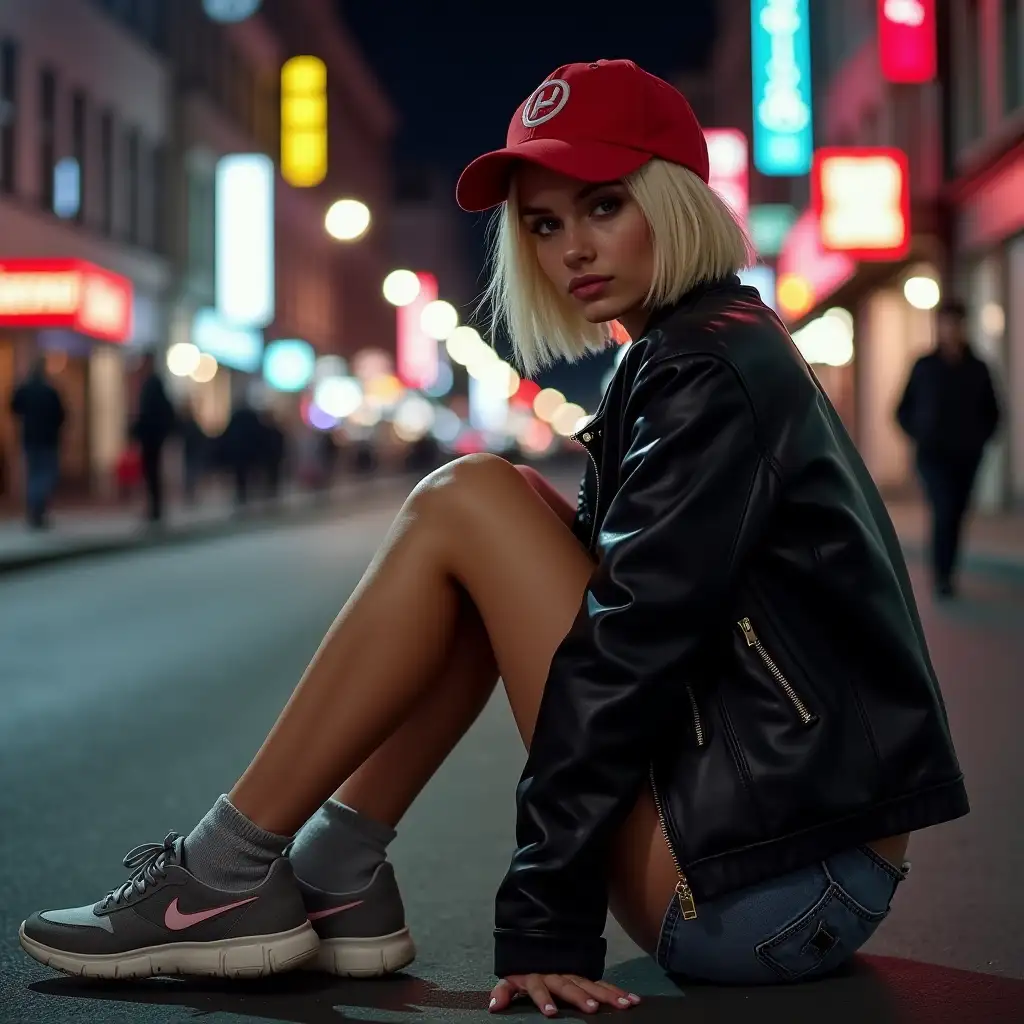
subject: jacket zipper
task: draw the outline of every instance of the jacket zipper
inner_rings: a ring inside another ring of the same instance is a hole
[[[600,430],[586,430],[581,433],[570,435],[571,439],[582,444],[593,466],[595,475],[595,498],[594,507],[591,511],[592,521],[591,533],[588,543],[588,550],[592,550],[596,532],[597,520],[600,498],[600,475],[597,460],[585,443],[600,437]]]
[[[697,912],[693,895],[687,879],[681,868],[680,862],[670,839],[660,797],[656,788],[653,762],[649,767],[650,782],[660,826],[667,846],[673,861],[678,877],[675,891],[684,920],[691,920],[697,918]]]
[[[803,724],[808,725],[816,718],[811,712],[769,654],[754,630],[749,617],[743,617],[738,623],[748,646],[755,649],[768,669],[788,698],[797,712]]]
[[[704,734],[699,709],[692,687],[688,684],[686,687],[691,706],[694,729],[698,747],[703,747],[704,743]]]

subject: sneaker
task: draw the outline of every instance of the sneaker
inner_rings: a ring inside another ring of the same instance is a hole
[[[171,831],[162,844],[139,845],[126,856],[123,864],[133,872],[129,880],[92,906],[35,913],[20,926],[19,939],[26,952],[41,963],[69,974],[102,978],[140,978],[158,975],[201,975],[225,977],[256,977],[289,970],[315,955],[319,940],[308,920],[289,860],[278,857],[261,884],[244,891],[222,891],[203,884],[183,866],[183,836]]]
[[[302,965],[302,969],[323,971],[344,977],[375,977],[398,971],[415,960],[416,949],[405,921],[404,908],[392,867],[386,860],[377,868],[371,881],[362,889],[344,893],[325,892],[296,878],[305,903],[307,916],[320,939],[318,954]]]

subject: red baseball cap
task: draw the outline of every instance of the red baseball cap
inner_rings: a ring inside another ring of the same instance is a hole
[[[460,177],[456,189],[457,202],[465,211],[476,212],[498,205],[507,198],[512,164],[520,159],[587,182],[613,181],[634,172],[654,156],[685,166],[707,183],[709,176],[709,160],[705,136],[688,102],[678,90],[627,60],[602,60],[595,62],[564,65],[552,73],[520,106],[509,125],[506,147],[480,156],[468,165]]]

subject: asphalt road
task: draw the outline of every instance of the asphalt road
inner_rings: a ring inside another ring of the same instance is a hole
[[[490,978],[492,899],[513,847],[513,790],[525,758],[503,697],[494,701],[403,822],[392,852],[421,955],[405,975],[377,982],[347,982],[305,974],[253,983],[157,981],[99,986],[60,976],[25,957],[16,940],[17,924],[34,909],[80,905],[97,899],[127,876],[120,859],[137,843],[159,841],[171,828],[186,832],[248,764],[341,603],[348,596],[386,529],[392,510],[383,509],[324,524],[274,530],[46,568],[0,581],[0,1021],[62,1023],[286,1020],[290,1022],[483,1020]],[[936,609],[925,594],[922,606],[974,805],[969,818],[916,835],[911,847],[912,873],[864,959],[844,976],[811,986],[764,990],[680,989],[663,975],[610,923],[608,977],[648,997],[628,1020],[801,1020],[939,1021],[957,1005],[956,1020],[1024,1020],[1024,899],[1021,894],[1024,762],[1017,750],[1024,702],[1024,580],[970,578],[962,602]],[[983,973],[981,977],[919,964]],[[538,1019],[524,1009],[511,1019]]]

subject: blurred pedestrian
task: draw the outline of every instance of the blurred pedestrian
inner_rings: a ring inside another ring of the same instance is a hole
[[[986,364],[973,352],[968,338],[966,309],[961,302],[946,302],[936,313],[937,342],[933,351],[921,357],[914,366],[897,411],[897,421],[916,445],[916,465],[931,512],[931,560],[934,588],[940,598],[954,595],[955,577],[963,525],[969,506],[975,478],[985,447],[998,427],[1000,412],[991,374]]]
[[[275,501],[280,497],[286,452],[286,435],[272,412],[266,411],[259,416],[264,433],[263,450],[262,454],[268,498]]]
[[[11,412],[21,420],[21,436],[26,478],[26,514],[29,525],[35,529],[47,528],[49,506],[59,480],[59,447],[61,432],[66,416],[62,398],[47,377],[45,357],[39,356],[25,381],[15,390],[11,403]]]
[[[562,66],[531,93],[511,120],[507,148],[478,158],[460,177],[457,200],[469,212],[498,207],[490,295],[527,374],[558,357],[572,362],[611,342],[609,321],[618,319],[633,340],[596,414],[577,436],[591,456],[576,507],[530,486],[531,477],[496,455],[474,454],[435,471],[413,490],[251,763],[192,830],[137,849],[125,861],[135,874],[98,904],[34,914],[22,925],[21,944],[36,960],[71,973],[105,977],[180,972],[246,976],[304,964],[341,975],[385,974],[416,956],[388,847],[404,814],[491,699],[499,676],[528,755],[515,796],[517,849],[495,900],[493,1013],[524,995],[553,1018],[558,1000],[584,1012],[634,1006],[640,999],[604,980],[607,911],[667,973],[720,984],[779,984],[822,977],[845,965],[882,922],[905,876],[908,833],[967,814],[968,801],[898,538],[858,450],[777,316],[736,275],[753,254],[725,201],[710,187],[706,138],[681,93],[626,60]],[[342,566],[347,553],[325,542],[322,556]]]
[[[244,395],[237,400],[228,423],[220,439],[221,457],[231,471],[234,479],[234,498],[236,507],[243,510],[249,502],[253,478],[264,459],[266,432],[258,414]]]
[[[182,446],[183,491],[185,502],[190,505],[195,505],[199,485],[206,468],[209,454],[210,439],[196,418],[195,411],[191,403],[186,403],[178,414],[178,425]]]
[[[156,368],[156,359],[151,353],[147,353],[142,360],[141,372],[143,377],[136,416],[132,428],[132,435],[139,445],[143,473],[147,494],[147,519],[154,524],[162,521],[164,509],[163,452],[168,439],[173,433],[176,426],[175,411]]]

